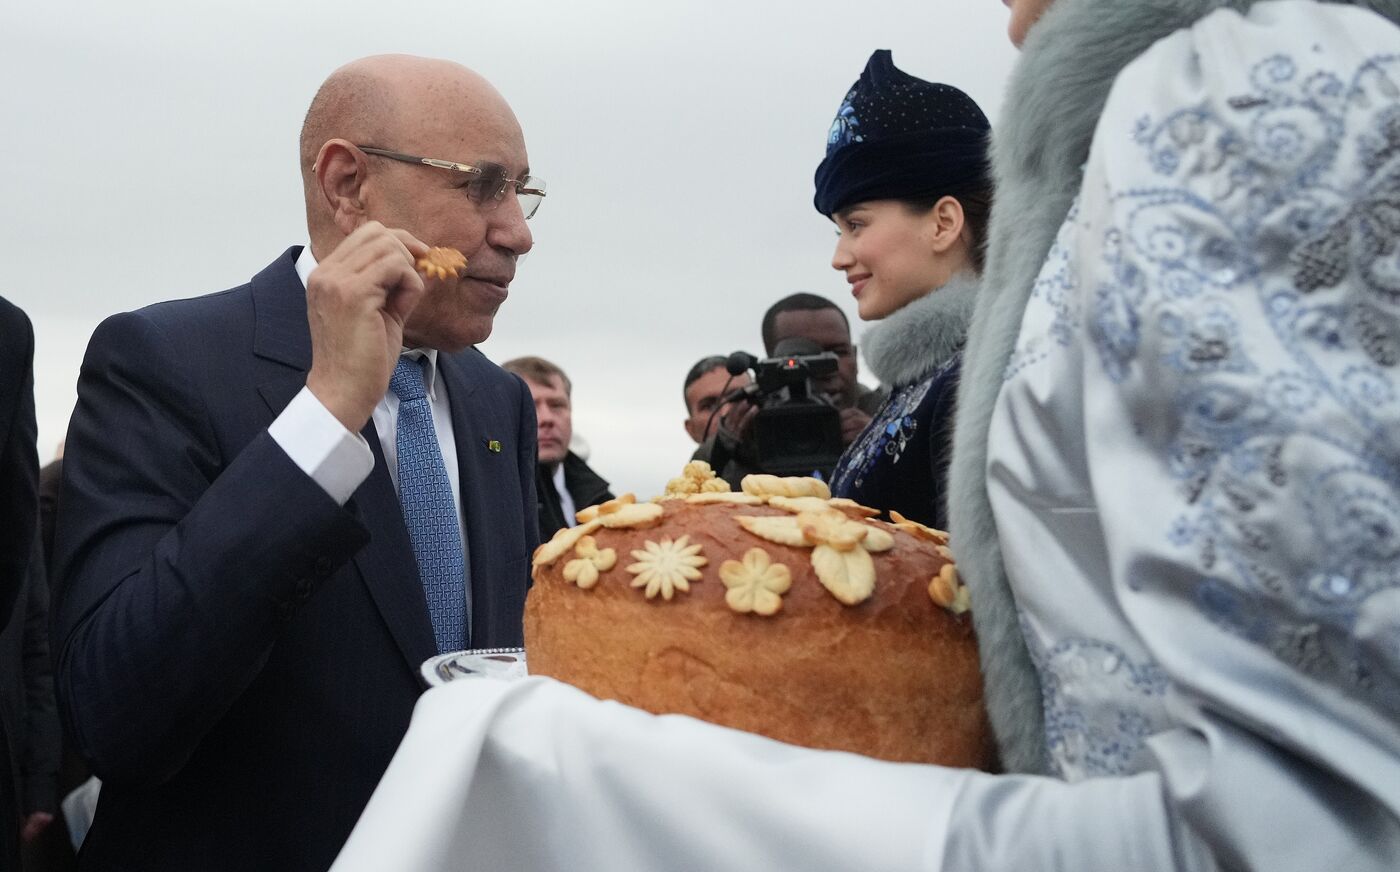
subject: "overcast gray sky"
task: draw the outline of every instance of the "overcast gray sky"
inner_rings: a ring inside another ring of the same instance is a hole
[[[760,314],[778,297],[800,290],[831,296],[861,331],[844,279],[830,268],[833,226],[811,208],[812,178],[834,112],[873,49],[888,48],[905,71],[966,89],[994,120],[1014,54],[1004,35],[1006,11],[997,0],[772,1],[506,0],[497,3],[209,0],[47,3],[13,1],[0,7],[0,117],[9,133],[0,140],[0,262],[6,266],[0,292],[30,313],[37,334],[36,381],[41,460],[51,457],[72,409],[80,360],[93,327],[111,313],[239,285],[292,244],[306,241],[295,148],[302,114],[321,79],[346,60],[385,51],[456,59],[486,75],[511,102],[524,128],[533,171],[549,182],[549,196],[532,224],[537,246],[522,264],[484,353],[496,361],[532,352],[560,363],[575,381],[575,429],[592,447],[592,464],[621,490],[652,496],[680,469],[693,447],[681,428],[683,375],[696,358],[743,348],[760,353]]]

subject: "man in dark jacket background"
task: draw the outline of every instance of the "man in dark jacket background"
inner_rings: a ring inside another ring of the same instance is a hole
[[[534,400],[537,420],[538,458],[536,489],[539,502],[539,524],[541,541],[546,541],[560,528],[575,526],[577,511],[613,498],[608,482],[589,467],[584,459],[570,449],[572,438],[572,417],[571,382],[560,367],[540,357],[527,356],[504,362],[502,368],[521,377],[529,388]]]

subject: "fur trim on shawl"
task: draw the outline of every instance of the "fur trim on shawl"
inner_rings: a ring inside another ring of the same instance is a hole
[[[866,329],[860,340],[862,354],[871,372],[886,386],[902,386],[921,380],[958,353],[964,345],[980,283],[974,274],[961,273],[952,277],[948,283],[913,301]]]
[[[949,487],[949,524],[960,573],[969,586],[982,659],[986,704],[1006,772],[1046,772],[1041,689],[1020,629],[1015,602],[1004,570],[995,522],[986,488],[987,440],[992,411],[1033,284],[1078,190],[1094,131],[1112,85],[1121,70],[1153,44],[1221,7],[1246,11],[1254,0],[1057,0],[1030,32],[1012,77],[991,148],[996,189],[986,268],[962,367]],[[1400,0],[1358,0],[1344,5],[1362,6],[1400,23]]]

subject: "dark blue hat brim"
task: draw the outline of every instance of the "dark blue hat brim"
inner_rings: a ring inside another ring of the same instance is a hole
[[[816,170],[814,204],[818,212],[828,216],[857,203],[874,200],[926,198],[985,186],[988,178],[988,131],[965,128],[945,128],[933,131],[920,131],[870,142],[852,142],[834,151],[823,160]]]

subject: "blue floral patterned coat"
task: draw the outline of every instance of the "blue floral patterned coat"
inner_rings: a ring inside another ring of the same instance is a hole
[[[833,494],[855,500],[887,514],[895,510],[905,517],[939,529],[946,529],[945,481],[951,449],[952,424],[963,344],[978,286],[974,278],[964,275],[916,300],[869,328],[862,338],[862,352],[870,369],[889,389],[888,398],[863,432],[847,447],[833,473],[831,483]]]

